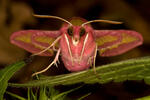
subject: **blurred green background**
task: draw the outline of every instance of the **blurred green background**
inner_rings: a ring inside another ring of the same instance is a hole
[[[12,33],[16,31],[27,29],[53,30],[58,30],[61,26],[62,22],[58,20],[54,19],[39,19],[32,17],[32,13],[43,15],[50,15],[57,16],[61,17],[65,19],[69,19],[73,17],[81,17],[87,20],[103,19],[119,21],[125,22],[121,25],[112,25],[100,23],[93,23],[92,25],[94,29],[125,29],[134,30],[142,34],[144,39],[144,44],[141,46],[121,55],[113,57],[100,57],[97,54],[96,66],[106,64],[123,60],[131,58],[146,56],[150,55],[150,0],[1,0],[0,3],[0,67],[3,68],[7,65],[12,63],[23,59],[29,57],[30,53],[14,45],[10,44],[9,38]],[[128,100],[139,97],[145,96],[150,94],[150,86],[147,85],[142,81],[137,82],[133,81],[127,81],[123,83],[114,83],[112,82],[107,84],[101,85],[97,84],[89,85],[85,86],[82,90],[70,95],[70,97],[79,96],[87,92],[93,92],[90,96],[86,97],[85,100]],[[44,57],[36,56],[32,63],[25,67],[21,70],[15,74],[11,81],[13,82],[17,82],[21,83],[29,81],[33,72],[33,71],[37,71],[42,69],[48,66],[50,62],[55,58],[53,57]],[[44,73],[46,75],[55,75],[69,73],[65,68],[60,58],[60,63],[58,69],[54,66]],[[19,92],[23,90],[10,88],[10,90],[21,95],[25,95]],[[67,87],[64,86],[60,87],[60,91],[65,89]]]

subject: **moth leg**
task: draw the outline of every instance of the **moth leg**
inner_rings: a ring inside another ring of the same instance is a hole
[[[65,37],[67,44],[70,56],[71,58],[72,64],[73,66],[74,62],[71,50],[69,41],[66,35],[65,36]]]
[[[99,80],[101,80],[101,79],[97,73],[96,70],[95,64],[97,52],[98,48],[97,50],[97,45],[96,43],[95,53],[93,57],[94,57],[93,60],[93,67],[94,73]]]
[[[93,56],[88,59],[88,65],[89,63],[91,67],[92,65],[92,59],[95,57]]]
[[[38,72],[33,73],[32,76],[34,76],[38,74],[42,73],[48,70],[53,64],[58,65],[56,63],[58,60],[60,53],[60,48],[59,48],[56,55],[54,60],[49,64],[49,66],[42,70]]]
[[[93,60],[93,68],[95,75],[96,73],[96,69],[95,64],[97,52],[97,43],[96,45],[95,52]]]
[[[59,49],[56,49],[55,44],[52,49],[54,50],[52,51],[57,51]]]
[[[30,55],[33,56],[38,55],[44,52],[45,52],[52,47],[60,40],[61,36],[59,37],[49,46],[43,50],[37,53]]]
[[[79,60],[80,63],[81,60],[84,52],[86,41],[87,43],[88,37],[88,33],[85,38],[84,42],[81,53]]]

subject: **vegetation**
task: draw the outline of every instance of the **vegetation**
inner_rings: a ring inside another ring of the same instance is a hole
[[[12,76],[12,75],[26,64],[25,61],[21,61],[11,65],[1,70],[0,71],[0,87],[4,87],[0,89],[0,98],[2,99],[5,92],[10,95],[15,96],[17,95],[5,91],[8,85],[12,87],[28,87],[26,88],[37,87],[43,87],[41,88],[40,89],[40,94],[39,98],[43,98],[40,95],[45,96],[47,92],[44,91],[49,91],[50,94],[54,89],[53,90],[52,86],[63,85],[67,85],[79,83],[91,84],[96,83],[104,84],[110,82],[110,81],[117,82],[122,82],[128,80],[143,80],[148,84],[150,84],[150,57],[143,57],[141,58],[128,60],[114,63],[96,67],[96,71],[97,73],[95,75],[93,69],[83,71],[75,73],[72,73],[54,76],[42,76],[37,80],[33,80],[27,83],[22,84],[16,83],[8,83],[8,81]],[[74,91],[76,89],[73,89],[66,92],[61,93],[54,96],[54,98],[56,98],[58,96],[62,96],[67,94],[70,92]],[[30,89],[28,90],[28,94],[32,95],[32,97],[35,97],[37,95],[33,95],[32,89],[31,91]],[[53,100],[57,100],[58,99],[51,99]],[[48,87],[48,89],[45,88]],[[29,95],[28,99],[30,97]],[[90,77],[85,77],[88,76]],[[19,99],[22,100],[24,99]]]

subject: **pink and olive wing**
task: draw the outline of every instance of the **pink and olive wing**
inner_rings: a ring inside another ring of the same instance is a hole
[[[60,32],[58,31],[53,31],[50,33],[49,34],[50,31],[42,31],[44,32],[39,32],[32,35],[32,42],[37,45],[37,46],[46,48],[52,44],[60,35]],[[55,47],[58,47],[58,41],[55,45]]]
[[[133,48],[142,44],[143,43],[143,39],[142,37],[138,32],[129,30],[95,30],[94,33],[96,43],[97,43],[100,54],[100,56],[113,56],[121,54]]]
[[[33,36],[36,34],[43,34],[44,38],[46,34],[50,34],[51,37],[48,38],[51,40],[51,43],[48,44],[50,45],[55,39],[56,38],[60,35],[59,31],[49,31],[33,30],[24,30],[22,31],[15,32],[11,35],[10,39],[11,43],[12,43],[20,47],[21,48],[22,48],[32,53],[37,53],[41,51],[47,47],[40,45],[40,46],[33,42]],[[39,55],[44,56],[51,56],[53,55],[53,51],[51,49],[47,51]],[[45,40],[38,40],[41,42],[45,42]]]

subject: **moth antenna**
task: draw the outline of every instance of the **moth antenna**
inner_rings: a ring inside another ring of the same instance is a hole
[[[60,17],[56,16],[45,15],[41,15],[33,14],[34,17],[41,18],[51,18],[58,19],[67,23],[71,26],[73,26],[71,25],[73,24],[68,21]]]
[[[93,21],[88,21],[84,23],[81,25],[82,27],[87,24],[95,22],[101,22],[113,24],[122,24],[123,22],[114,21],[106,20],[91,20]]]

